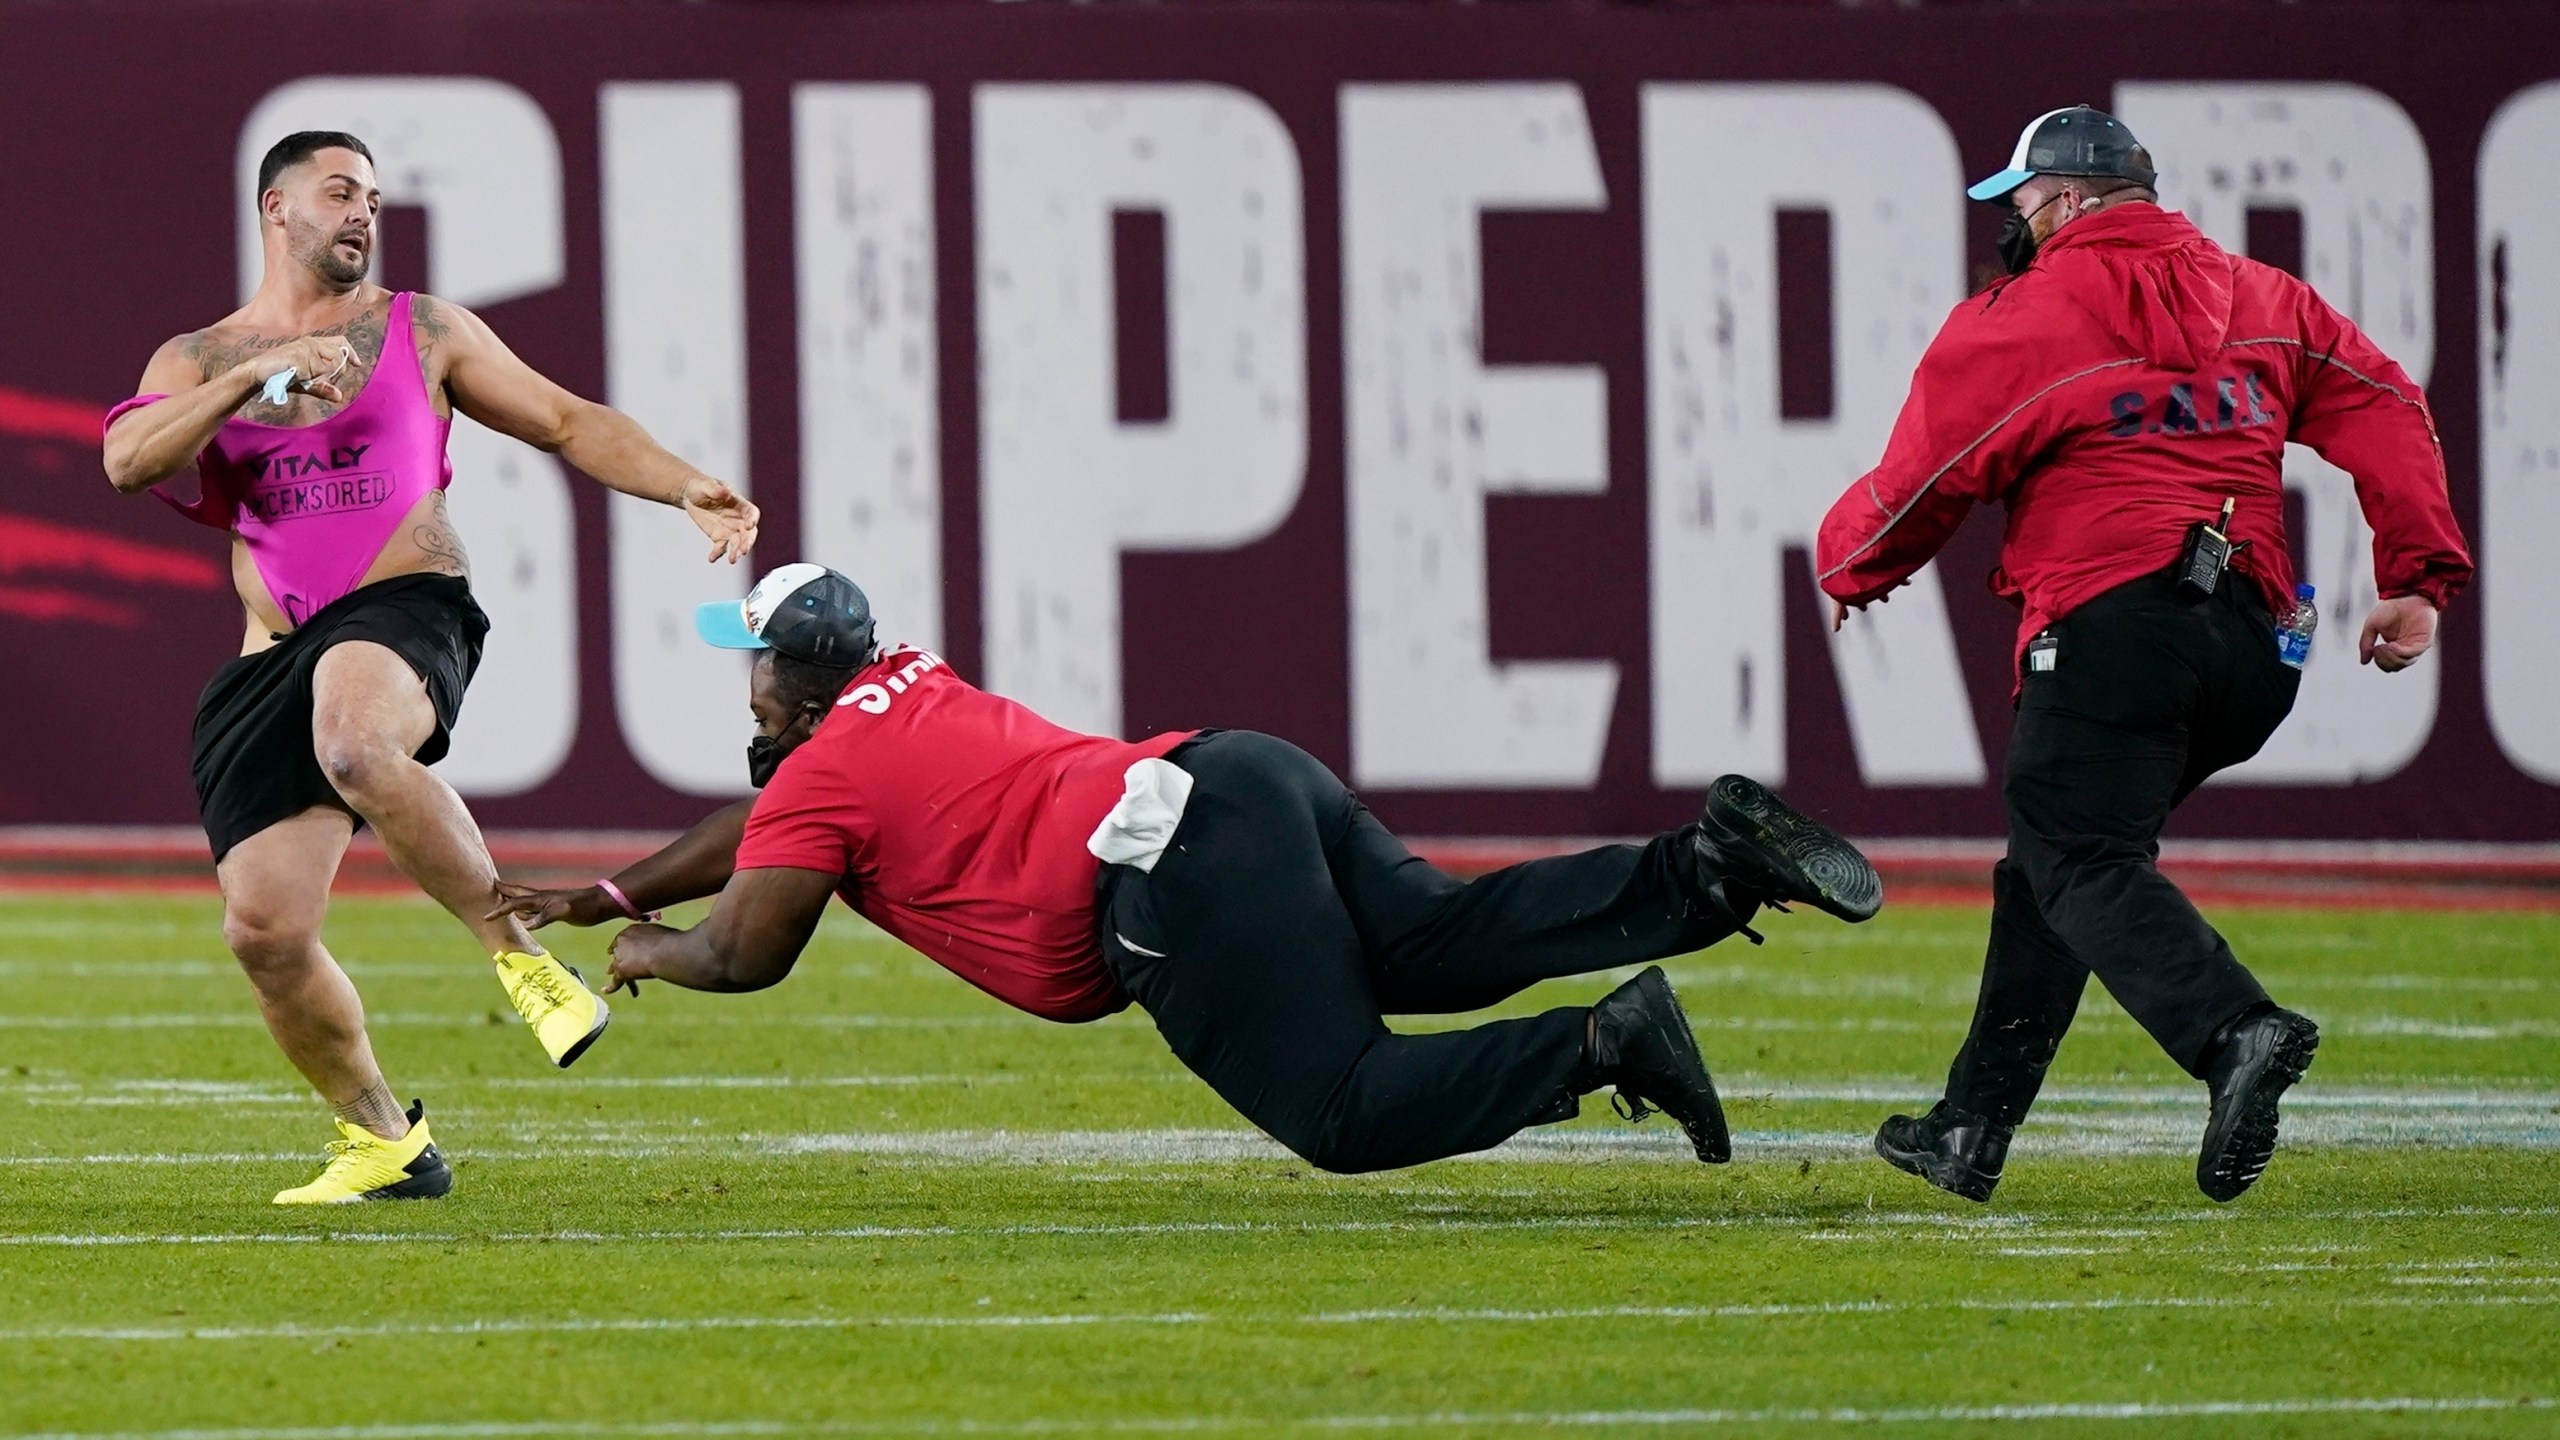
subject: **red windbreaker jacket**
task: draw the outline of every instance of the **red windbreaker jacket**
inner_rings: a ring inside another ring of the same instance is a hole
[[[2191,525],[2235,498],[2236,569],[2260,587],[2278,617],[2290,612],[2293,578],[2284,529],[2281,459],[2286,440],[2307,444],[2352,476],[2363,513],[2375,533],[2374,562],[2381,597],[2418,594],[2442,609],[2474,571],[2449,505],[2440,444],[2422,394],[2403,369],[2299,279],[2215,246],[2182,215],[2135,202],[2070,223],[2045,243],[2027,271],[1959,304],[1925,353],[1881,463],[1835,502],[1819,530],[1816,565],[1823,590],[1852,605],[1881,597],[1931,559],[1976,502],[2002,500],[2009,515],[1993,591],[2023,608],[2018,649],[2048,625],[2106,590],[2173,564]]]

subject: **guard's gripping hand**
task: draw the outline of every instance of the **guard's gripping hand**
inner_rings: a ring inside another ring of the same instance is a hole
[[[621,990],[637,996],[641,980],[658,977],[653,961],[658,948],[680,933],[660,924],[643,922],[631,925],[619,932],[608,945],[610,964],[608,982],[601,993],[609,995]]]
[[[698,474],[686,483],[677,501],[713,544],[706,561],[713,562],[726,558],[732,565],[751,550],[759,534],[760,510],[726,483]]]
[[[495,885],[501,902],[484,916],[484,920],[494,921],[510,915],[522,921],[528,930],[537,930],[557,921],[580,927],[590,927],[620,916],[622,911],[596,886],[567,889],[544,889],[502,880]]]

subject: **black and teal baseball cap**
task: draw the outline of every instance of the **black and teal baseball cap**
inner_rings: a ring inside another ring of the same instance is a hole
[[[705,602],[696,607],[695,624],[700,639],[719,648],[748,650],[769,649],[809,663],[838,668],[856,667],[869,660],[876,627],[865,595],[849,577],[827,567],[807,562],[781,566],[763,577],[742,600]]]
[[[1969,187],[1967,195],[1975,201],[1998,201],[2038,174],[2073,177],[2116,177],[2152,189],[2157,178],[2149,153],[2119,119],[2084,104],[2049,111],[2030,122],[2022,131],[2005,168]]]

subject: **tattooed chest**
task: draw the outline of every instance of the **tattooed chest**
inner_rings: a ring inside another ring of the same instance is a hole
[[[207,382],[265,353],[310,337],[336,337],[346,339],[354,359],[334,380],[346,400],[336,403],[305,392],[289,393],[281,404],[269,404],[262,393],[255,393],[233,413],[239,418],[270,425],[297,426],[316,423],[337,414],[369,384],[386,345],[387,306],[339,324],[295,335],[269,336],[214,330],[200,333],[187,341],[187,349]]]

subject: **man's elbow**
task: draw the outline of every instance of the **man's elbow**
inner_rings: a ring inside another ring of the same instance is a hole
[[[547,430],[530,438],[531,443],[548,452],[574,457],[581,447],[598,438],[614,416],[609,407],[597,402],[574,396],[567,396],[549,419]]]
[[[720,990],[724,993],[748,993],[770,988],[788,976],[796,956],[779,957],[722,949],[715,954]]]
[[[103,467],[108,482],[119,494],[130,494],[149,489],[167,476],[152,473],[144,467],[138,454],[130,447],[119,446],[111,438],[104,448]]]

